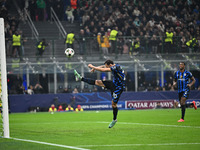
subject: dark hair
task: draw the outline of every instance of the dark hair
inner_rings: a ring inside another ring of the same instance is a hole
[[[186,65],[185,62],[179,62],[181,63],[179,64],[184,63],[182,64]]]
[[[115,63],[111,60],[106,60],[104,64],[111,65],[109,64],[113,64]]]

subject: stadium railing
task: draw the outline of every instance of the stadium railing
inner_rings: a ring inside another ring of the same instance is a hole
[[[127,55],[131,56],[147,54],[170,54],[185,53],[187,54],[200,53],[199,46],[195,48],[193,47],[187,47],[186,44],[181,44],[180,39],[180,37],[174,37],[174,42],[166,47],[165,38],[163,37],[157,37],[157,40],[151,40],[151,37],[140,37],[139,46],[137,50],[134,45],[136,42],[136,38],[138,37],[118,37],[117,41],[116,42],[116,47],[114,52],[111,52],[112,46],[108,47],[108,54],[104,54],[102,50],[102,45],[99,45],[97,41],[97,37],[84,37],[84,41],[78,36],[76,36],[76,40],[74,41],[73,45],[75,52],[75,57],[78,56],[99,56],[99,58],[103,58],[105,56],[115,56],[115,58],[121,57],[123,55]],[[43,55],[45,58],[50,57],[64,58],[65,57],[64,52],[66,48],[65,39],[54,38],[44,37],[40,37],[40,39],[41,39],[45,38],[49,46],[47,46]],[[23,57],[33,58],[36,57],[37,47],[38,42],[34,39],[26,37],[23,38],[26,38],[28,42],[22,42],[23,52]],[[129,53],[132,48],[132,54]]]
[[[96,72],[91,74],[89,68],[88,70],[87,64],[91,63],[98,66],[103,64],[105,60],[97,61],[79,61],[75,62],[67,60],[62,62],[57,61],[56,58],[49,59],[49,62],[44,62],[41,60],[37,62],[31,62],[29,59],[22,63],[19,63],[15,58],[13,62],[8,62],[7,65],[8,80],[9,94],[17,94],[16,88],[20,88],[16,84],[18,80],[22,82],[26,89],[30,85],[35,86],[38,82],[47,89],[42,93],[58,93],[63,92],[64,88],[68,88],[69,91],[72,92],[74,88],[77,88],[79,92],[90,91],[94,91],[94,86],[88,85],[83,82],[76,82],[74,76],[73,70],[75,69],[79,72],[86,77],[97,79],[111,79],[111,73],[106,73]],[[126,91],[147,91],[164,90],[163,88],[164,86],[166,90],[170,90],[174,75],[174,71],[178,70],[178,66],[179,62],[184,61],[186,64],[186,69],[193,73],[194,77],[199,78],[200,66],[200,60],[195,59],[200,56],[189,56],[191,59],[185,57],[180,54],[173,58],[168,55],[160,55],[157,59],[153,60],[141,60],[146,58],[144,57],[141,58],[136,56],[129,60],[124,61],[114,60],[114,61],[122,66],[126,73],[127,82],[126,87]],[[199,85],[198,84],[192,89],[196,88],[197,89]],[[153,55],[149,55],[150,58]],[[101,88],[97,90],[102,90]]]

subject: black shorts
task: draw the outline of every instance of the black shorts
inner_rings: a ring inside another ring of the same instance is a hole
[[[117,87],[112,83],[114,82],[110,81],[106,80],[107,81],[102,81],[105,86],[105,88],[112,90],[111,91],[112,101],[115,103],[117,103],[123,91],[123,87]]]
[[[179,102],[181,99],[181,97],[185,97],[187,100],[189,96],[189,91],[187,91],[178,93],[179,95]]]

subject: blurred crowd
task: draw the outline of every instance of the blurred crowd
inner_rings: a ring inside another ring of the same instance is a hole
[[[143,51],[147,45],[150,52],[155,53],[160,52],[161,46],[165,46],[166,48],[165,52],[176,52],[173,48],[177,46],[181,47],[181,52],[189,52],[187,48],[193,46],[187,41],[194,39],[195,45],[193,45],[194,52],[199,52],[200,40],[200,15],[199,11],[200,3],[194,0],[183,1],[181,0],[162,0],[158,1],[150,0],[138,0],[134,1],[122,0],[113,0],[91,1],[83,1],[81,6],[79,10],[79,16],[81,24],[86,33],[92,36],[97,36],[98,33],[102,36],[109,36],[110,32],[114,29],[118,31],[118,37],[123,36],[140,37],[133,39],[135,43],[139,42],[140,47],[139,51]],[[173,33],[172,42],[169,46],[165,43],[167,45],[163,45],[163,41],[166,40],[161,37],[166,37],[168,33]],[[118,43],[123,42],[129,43],[124,39],[120,39],[119,37]],[[120,47],[120,43],[118,46]]]
[[[187,36],[199,36],[199,27],[200,23],[199,6],[200,5],[197,1],[191,0],[186,1],[178,0],[162,0],[158,1],[150,0],[137,0],[133,1],[125,0],[106,0],[98,1],[100,0],[93,1],[87,0],[89,1],[82,2],[82,6],[79,10],[79,15],[82,24],[85,29],[89,28],[92,33],[97,30],[103,34],[109,29],[112,29],[117,26],[120,32],[119,35],[130,36],[138,36],[142,35],[153,36],[154,34],[162,36],[166,30],[171,28],[176,34],[183,36],[183,32]],[[101,29],[103,26],[104,30]]]

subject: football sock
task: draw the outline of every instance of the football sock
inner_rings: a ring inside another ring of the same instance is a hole
[[[113,120],[116,120],[117,118],[118,110],[117,106],[116,108],[113,108]]]
[[[184,121],[185,112],[186,106],[185,105],[181,105],[182,117],[181,117]]]
[[[81,81],[83,81],[89,84],[94,85],[95,85],[95,80],[94,79],[86,78],[82,77]]]

